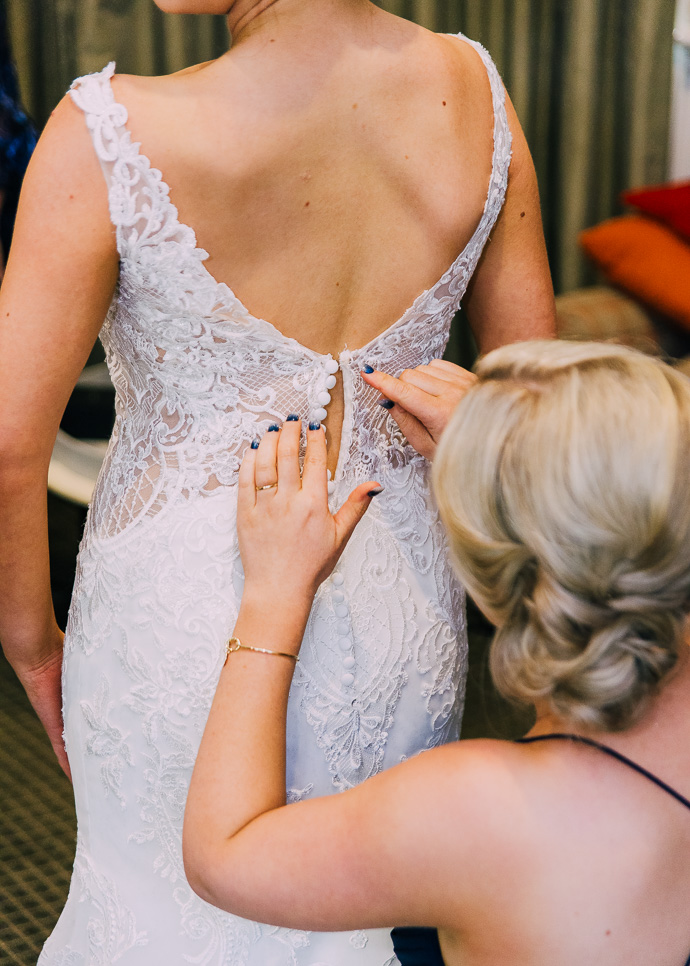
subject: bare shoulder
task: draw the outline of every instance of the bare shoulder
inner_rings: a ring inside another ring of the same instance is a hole
[[[411,759],[407,765],[409,772],[405,779],[407,787],[420,789],[419,795],[427,795],[426,789],[434,788],[433,798],[440,803],[439,812],[451,816],[454,824],[473,833],[456,840],[463,853],[463,860],[471,859],[473,850],[478,849],[485,859],[488,852],[499,853],[504,852],[507,835],[515,845],[516,820],[523,808],[526,796],[530,797],[528,772],[523,749],[507,741],[478,739],[453,743],[437,748]],[[528,823],[517,837],[528,836]]]
[[[53,111],[40,137],[27,171],[22,190],[22,201],[19,214],[20,220],[36,212],[38,221],[54,216],[57,225],[66,220],[73,228],[89,230],[91,241],[99,240],[104,249],[114,249],[108,207],[106,184],[82,110],[75,105],[69,94],[64,96]]]
[[[470,928],[484,905],[528,866],[534,851],[537,832],[529,783],[523,768],[522,750],[508,742],[488,740],[470,740],[451,744],[426,752],[410,760],[398,769],[398,787],[390,790],[388,820],[411,830],[413,820],[420,851],[435,870],[433,887],[438,909],[438,925],[456,929]]]
[[[469,818],[472,813],[487,818],[496,814],[500,819],[506,809],[512,811],[510,800],[513,795],[522,793],[518,786],[522,784],[521,775],[524,769],[523,748],[507,741],[487,739],[475,739],[448,744],[419,757],[416,761],[426,761],[427,765],[443,778],[447,792]]]
[[[238,103],[232,97],[232,83],[218,83],[218,61],[208,61],[168,75],[148,76],[115,73],[111,81],[114,97],[127,111],[127,125],[134,140],[142,142],[144,151],[151,150],[163,161],[167,161],[168,154],[189,151],[197,143],[199,131],[213,129],[212,117],[220,109],[223,113],[224,123],[231,121]]]
[[[55,167],[75,167],[75,176],[80,177],[91,169],[92,173],[99,168],[84,113],[74,102],[68,92],[53,110],[43,130],[34,153],[34,159],[42,161],[49,155]]]
[[[466,39],[455,35],[441,34],[432,34],[441,49],[445,49],[448,68],[457,74],[457,79],[473,90],[478,97],[490,95],[487,67],[475,46]],[[531,164],[531,158],[520,122],[509,95],[506,90],[505,103],[508,126],[513,138],[513,163],[510,168],[512,177],[518,169]]]
[[[194,87],[194,81],[200,77],[218,62],[212,60],[199,63],[169,74],[155,75],[141,75],[127,74],[116,72],[112,78],[113,89],[116,94],[116,99],[118,93],[136,98],[143,98],[161,96],[168,96]]]
[[[461,84],[471,94],[484,100],[489,108],[491,104],[491,88],[486,64],[476,47],[469,39],[451,34],[431,34],[432,42],[438,51],[437,61],[450,75],[456,83]]]

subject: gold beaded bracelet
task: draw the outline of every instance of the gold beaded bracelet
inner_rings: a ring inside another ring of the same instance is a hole
[[[299,657],[293,654],[264,648],[256,647],[244,644],[236,637],[232,637],[228,642],[226,646],[226,662],[228,656],[232,653],[239,651],[239,649],[288,658],[292,660],[296,663],[299,662]]]

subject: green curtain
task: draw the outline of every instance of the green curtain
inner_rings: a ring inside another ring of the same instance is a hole
[[[535,160],[541,191],[546,235],[556,289],[562,292],[592,280],[592,274],[577,247],[577,232],[619,211],[619,194],[625,187],[665,181],[669,135],[672,31],[676,0],[379,0],[384,8],[438,31],[461,31],[485,44],[497,62],[522,123]],[[121,72],[164,73],[219,55],[229,44],[223,18],[163,15],[150,0],[9,0],[10,26],[25,104],[41,124],[75,76],[101,67],[115,59]]]
[[[556,291],[565,291],[594,280],[594,274],[577,247],[578,231],[620,212],[619,195],[624,188],[666,180],[669,137],[673,26],[676,0],[411,0],[381,0],[386,9],[416,21],[435,31],[462,32],[486,45],[497,63],[524,129],[535,161],[540,188],[547,244]]]
[[[74,78],[99,69],[114,59],[121,73],[157,74],[169,73],[218,56],[228,48],[229,42],[225,19],[221,17],[163,14],[151,0],[7,0],[9,28],[25,106],[39,125],[43,124]]]

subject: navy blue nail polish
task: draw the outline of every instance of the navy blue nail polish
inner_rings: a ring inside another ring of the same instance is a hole
[[[367,364],[363,367],[363,371],[367,374],[372,374],[375,370],[373,367]]]
[[[321,427],[321,423],[318,421],[313,421],[309,423],[309,430],[316,431],[314,430],[319,430]]]
[[[299,421],[299,417],[297,414],[291,413],[286,417],[286,421]]]
[[[387,410],[391,410],[394,407],[395,403],[388,399],[384,398],[377,401],[378,405]]]
[[[385,487],[379,487],[368,491],[367,495],[372,498],[378,495],[383,492],[384,488]]]
[[[251,450],[255,450],[259,448],[260,441],[258,438],[254,438],[251,443]]]
[[[280,428],[278,424],[271,424],[268,428],[267,432],[274,432],[279,431]]]

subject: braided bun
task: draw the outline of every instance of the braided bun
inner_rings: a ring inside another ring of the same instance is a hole
[[[557,715],[573,724],[600,731],[622,730],[634,723],[677,660],[690,599],[690,380],[657,360],[616,345],[533,341],[503,348],[489,354],[477,367],[479,381],[458,407],[442,439],[434,466],[434,487],[458,572],[471,594],[498,628],[491,652],[491,671],[502,694],[526,703],[547,702]]]

